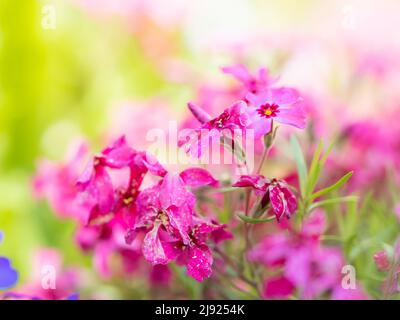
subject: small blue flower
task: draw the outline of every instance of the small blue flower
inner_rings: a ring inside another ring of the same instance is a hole
[[[11,266],[11,263],[9,259],[5,257],[0,256],[0,290],[4,290],[12,287],[17,283],[18,279],[18,274],[16,270]],[[3,238],[3,236],[1,232],[0,233],[0,243]]]

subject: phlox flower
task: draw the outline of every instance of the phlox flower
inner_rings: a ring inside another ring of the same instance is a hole
[[[265,291],[273,296],[274,294],[282,297],[284,292],[286,297],[293,293],[295,289],[299,292],[301,297],[307,299],[315,298],[326,292],[332,292],[341,282],[341,270],[344,263],[343,257],[338,249],[331,247],[326,247],[321,245],[319,239],[325,228],[326,222],[323,211],[315,211],[308,219],[304,221],[303,226],[300,232],[292,230],[288,233],[280,233],[269,235],[249,252],[249,260],[262,263],[268,268],[273,269],[280,268],[282,272],[281,278],[272,280],[285,283],[285,290],[279,291],[274,285],[273,281],[271,285],[267,279],[265,285]],[[292,291],[288,290],[293,287]]]
[[[286,298],[291,295],[294,291],[295,288],[292,282],[287,279],[287,278],[283,276],[279,276],[277,277],[271,278],[265,281],[264,285],[263,286],[263,297],[266,299],[279,299]]]
[[[93,263],[96,270],[102,278],[106,279],[111,277],[113,274],[115,263],[113,265],[114,258],[118,258],[120,270],[124,275],[129,275],[135,272],[139,267],[141,259],[141,255],[140,248],[141,242],[137,241],[132,245],[127,245],[125,241],[125,231],[129,226],[125,218],[120,213],[106,223],[79,227],[75,237],[78,244],[84,252],[93,251]]]
[[[222,68],[223,72],[232,76],[241,83],[243,87],[242,91],[244,95],[239,99],[244,99],[248,92],[255,93],[262,92],[270,88],[270,86],[276,82],[276,79],[270,77],[267,68],[259,68],[257,74],[253,75],[244,65],[240,64],[235,64],[237,65],[227,66]]]
[[[395,243],[393,249],[393,254],[389,255],[386,251],[380,251],[374,254],[373,258],[378,271],[385,272],[387,276],[382,285],[382,291],[386,294],[396,294],[400,292],[400,286],[399,282],[400,274],[400,238],[398,238]]]
[[[201,281],[210,276],[213,260],[211,251],[205,242],[209,236],[225,227],[213,221],[209,221],[198,217],[195,211],[195,196],[188,188],[194,188],[206,185],[216,185],[217,181],[204,169],[196,168],[190,168],[179,174],[169,173],[156,185],[140,192],[136,202],[137,219],[134,228],[138,232],[143,229],[146,234],[143,243],[143,256],[154,265],[160,264],[164,265],[174,260],[186,265],[188,274],[196,280]]]
[[[376,266],[379,271],[388,271],[390,268],[390,263],[389,258],[386,251],[380,251],[375,254],[374,255],[374,261]]]
[[[20,299],[45,300],[67,300],[77,299],[78,295],[76,292],[80,279],[79,269],[73,268],[64,268],[63,264],[63,260],[59,252],[56,250],[48,248],[42,248],[35,253],[31,262],[32,267],[28,283],[19,288],[15,291],[7,294],[7,298]]]
[[[180,137],[178,144],[179,147],[184,147],[188,153],[194,157],[201,157],[204,152],[209,148],[213,141],[219,141],[224,137],[233,141],[238,134],[241,138],[245,136],[245,130],[249,123],[246,103],[243,101],[238,101],[230,107],[226,109],[217,117],[213,118],[203,109],[195,104],[189,103],[188,106],[195,118],[200,122],[201,126],[197,129],[190,130]]]
[[[124,136],[118,139],[110,146],[104,149],[101,154],[94,157],[89,163],[77,183],[80,190],[85,193],[88,202],[92,203],[92,207],[88,216],[87,222],[92,223],[114,214],[121,210],[130,209],[139,192],[139,188],[146,173],[149,172],[157,176],[163,176],[166,172],[156,159],[144,152],[139,152],[128,146]],[[127,184],[123,187],[115,188],[109,170],[114,169],[120,170],[125,168],[129,169],[129,178]]]
[[[368,296],[367,296],[359,283],[357,283],[355,289],[345,289],[340,285],[336,286],[333,291],[331,295],[331,299],[334,300],[369,300]]]
[[[250,128],[254,129],[255,139],[269,133],[271,131],[273,121],[284,124],[290,125],[302,129],[306,127],[305,114],[303,106],[303,101],[296,89],[282,87],[280,88],[273,88],[256,94],[249,92],[246,97],[249,104],[248,112],[250,117]]]
[[[33,187],[34,195],[38,198],[46,198],[54,212],[61,217],[79,218],[87,212],[89,204],[79,197],[79,190],[75,184],[81,173],[88,150],[86,144],[82,143],[77,147],[73,145],[69,153],[73,156],[68,156],[64,163],[55,163],[48,161],[40,161],[37,172],[33,180]]]
[[[77,183],[79,189],[91,206],[87,213],[87,217],[79,228],[76,237],[78,243],[84,251],[90,250],[94,252],[94,265],[103,278],[109,278],[112,274],[111,261],[113,256],[119,256],[124,274],[130,274],[137,269],[141,259],[140,247],[141,243],[138,238],[133,245],[127,245],[125,239],[126,230],[132,227],[135,216],[135,203],[140,191],[141,185],[145,176],[149,172],[156,176],[161,177],[165,175],[166,171],[155,158],[144,152],[134,150],[127,143],[123,135],[90,161]],[[118,180],[119,176],[115,177],[116,173],[128,174],[128,178]]]
[[[286,217],[288,219],[297,211],[297,202],[296,197],[286,182],[282,180],[272,179],[273,180],[268,179],[261,175],[242,175],[239,179],[233,186],[236,187],[248,187],[253,188],[258,195],[262,196],[261,205],[266,208],[268,204],[271,204],[271,208],[276,217],[278,223],[282,217]]]

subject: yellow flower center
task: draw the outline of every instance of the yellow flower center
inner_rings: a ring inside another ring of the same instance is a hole
[[[270,116],[272,114],[272,110],[268,108],[268,109],[265,110],[264,113],[266,116]]]

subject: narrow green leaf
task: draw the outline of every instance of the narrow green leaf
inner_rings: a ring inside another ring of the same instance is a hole
[[[225,187],[223,188],[210,188],[206,190],[207,192],[212,193],[225,193],[234,192],[240,189],[236,187]]]
[[[346,174],[340,179],[335,183],[330,186],[320,190],[311,195],[310,199],[311,201],[317,198],[327,194],[339,188],[348,181],[353,174],[353,172],[351,171]]]
[[[327,160],[328,157],[336,141],[334,140],[333,140],[328,147],[321,159],[320,162],[321,167],[323,167],[323,166]]]
[[[221,142],[225,149],[232,153],[235,156],[238,163],[242,164],[246,164],[246,157],[245,153],[242,148],[240,143],[237,139],[233,140],[229,138],[225,137],[221,137]]]
[[[299,177],[301,193],[302,197],[304,198],[306,190],[307,176],[307,169],[303,153],[302,152],[300,145],[295,135],[291,135],[291,145],[294,155],[297,167],[297,169]]]
[[[253,224],[257,224],[261,223],[268,222],[275,220],[275,218],[274,216],[266,218],[254,218],[247,216],[243,214],[237,214],[238,217],[243,221],[247,223]]]
[[[358,197],[354,196],[348,196],[346,197],[342,197],[329,199],[316,202],[310,205],[309,210],[310,211],[311,211],[316,208],[319,207],[327,205],[340,203],[347,202],[356,202],[358,199]]]
[[[320,173],[321,167],[320,160],[323,144],[322,139],[321,139],[318,144],[313,156],[309,171],[306,192],[306,198],[308,198],[312,193],[318,180]]]

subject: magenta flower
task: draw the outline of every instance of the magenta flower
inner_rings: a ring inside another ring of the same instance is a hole
[[[289,297],[289,296],[294,293],[295,287],[292,282],[283,276],[278,276],[280,277],[271,278],[266,281],[265,281],[263,289],[263,297],[267,299],[284,299]]]
[[[72,217],[78,219],[87,212],[89,203],[85,202],[79,195],[79,191],[76,184],[84,164],[84,160],[87,154],[87,147],[85,144],[81,144],[73,153],[72,157],[68,157],[65,164],[58,164],[47,161],[41,161],[39,164],[38,170],[33,180],[33,190],[36,197],[41,198],[46,198],[54,212],[61,217]]]
[[[318,232],[324,231],[325,219],[321,217],[322,212],[315,212],[311,217],[304,221],[301,232],[296,232],[292,229],[290,233],[280,233],[267,236],[260,244],[256,245],[249,255],[250,261],[260,262],[269,268],[282,270],[282,277],[284,278],[286,290],[282,293],[278,289],[274,290],[273,282],[268,292],[279,294],[285,293],[290,294],[289,288],[294,287],[299,292],[301,297],[306,299],[315,298],[327,292],[332,292],[341,282],[342,277],[341,270],[344,263],[343,258],[339,250],[333,248],[321,246]],[[268,279],[266,285],[268,285]]]
[[[223,229],[227,226],[219,224],[214,221],[210,221],[203,218],[194,217],[189,236],[190,236],[190,244],[186,245],[181,241],[175,242],[174,245],[175,252],[177,256],[176,258],[179,263],[186,265],[188,275],[200,282],[211,276],[213,260],[212,253],[206,242],[208,238],[212,238],[215,242],[215,238],[219,237],[214,235],[221,232],[228,233]],[[230,238],[232,237],[224,237],[224,239]]]
[[[0,299],[33,300],[68,300],[77,299],[78,295],[74,293],[78,289],[78,285],[81,279],[80,278],[79,270],[74,268],[67,268],[63,267],[63,261],[58,251],[51,249],[41,249],[35,253],[33,261],[30,264],[32,267],[30,271],[30,278],[28,279],[28,283],[21,286],[13,292],[8,292],[0,298]],[[48,278],[49,282],[44,281],[47,279],[42,275],[49,275],[53,272],[55,279]],[[52,268],[47,270],[43,268],[47,267]]]
[[[301,129],[305,128],[305,114],[303,108],[303,101],[296,89],[282,87],[280,88],[275,88],[262,92],[256,94],[250,93],[246,95],[249,105],[249,113],[251,121],[250,128],[254,129],[256,138],[263,136],[271,131],[273,121],[293,126]]]
[[[242,175],[239,179],[233,186],[236,187],[250,187],[256,190],[256,193],[263,196],[261,203],[265,208],[270,202],[271,208],[275,215],[278,222],[279,222],[283,215],[288,219],[297,211],[297,201],[295,196],[285,181],[274,179],[270,180],[261,175]]]
[[[242,84],[245,90],[245,94],[248,92],[256,93],[264,91],[268,89],[277,79],[270,78],[269,74],[267,69],[263,68],[259,68],[257,75],[252,75],[250,71],[243,65],[238,64],[221,68],[223,72],[231,75]]]
[[[136,202],[137,219],[134,228],[135,233],[143,229],[146,233],[143,242],[143,256],[154,265],[160,264],[164,265],[174,260],[186,265],[188,274],[198,281],[202,281],[211,275],[212,255],[210,250],[206,243],[207,236],[220,231],[224,226],[211,222],[207,222],[198,218],[195,212],[195,197],[188,187],[198,187],[206,185],[216,185],[217,181],[204,169],[196,168],[190,168],[178,175],[169,173],[156,185],[140,192]]]
[[[186,131],[184,136],[180,138],[178,143],[179,147],[185,146],[187,152],[191,154],[194,157],[200,157],[209,148],[213,141],[219,141],[221,137],[225,136],[230,139],[234,139],[235,134],[239,134],[244,137],[245,130],[249,123],[246,103],[243,101],[238,101],[230,107],[224,110],[222,114],[215,118],[212,118],[200,107],[190,103],[188,105],[192,113],[201,124],[200,128],[189,131],[188,135]]]
[[[387,254],[386,251],[380,251],[375,254],[373,258],[378,270],[381,271],[388,271],[390,268],[390,262]]]
[[[367,300],[369,299],[362,288],[361,289],[361,284],[357,283],[355,289],[344,289],[341,284],[337,286],[336,287],[333,291],[331,295],[331,299],[334,300]]]
[[[144,152],[138,152],[127,145],[124,135],[108,147],[103,150],[101,154],[94,157],[91,161],[78,181],[77,184],[80,190],[87,196],[88,202],[93,203],[87,221],[90,223],[101,223],[108,220],[109,216],[115,214],[121,210],[125,210],[132,211],[132,205],[139,193],[139,189],[146,173],[150,172],[155,175],[161,177],[166,174],[165,169],[152,157]],[[114,187],[112,179],[109,170],[114,169],[120,170],[126,168],[129,170],[129,178],[125,186]]]
[[[307,300],[320,295],[326,291],[335,287],[339,282],[341,278],[341,270],[344,264],[343,258],[339,250],[335,248],[327,248],[313,245],[311,242],[292,249],[291,254],[288,258],[285,265],[285,276],[300,289],[300,295]]]

